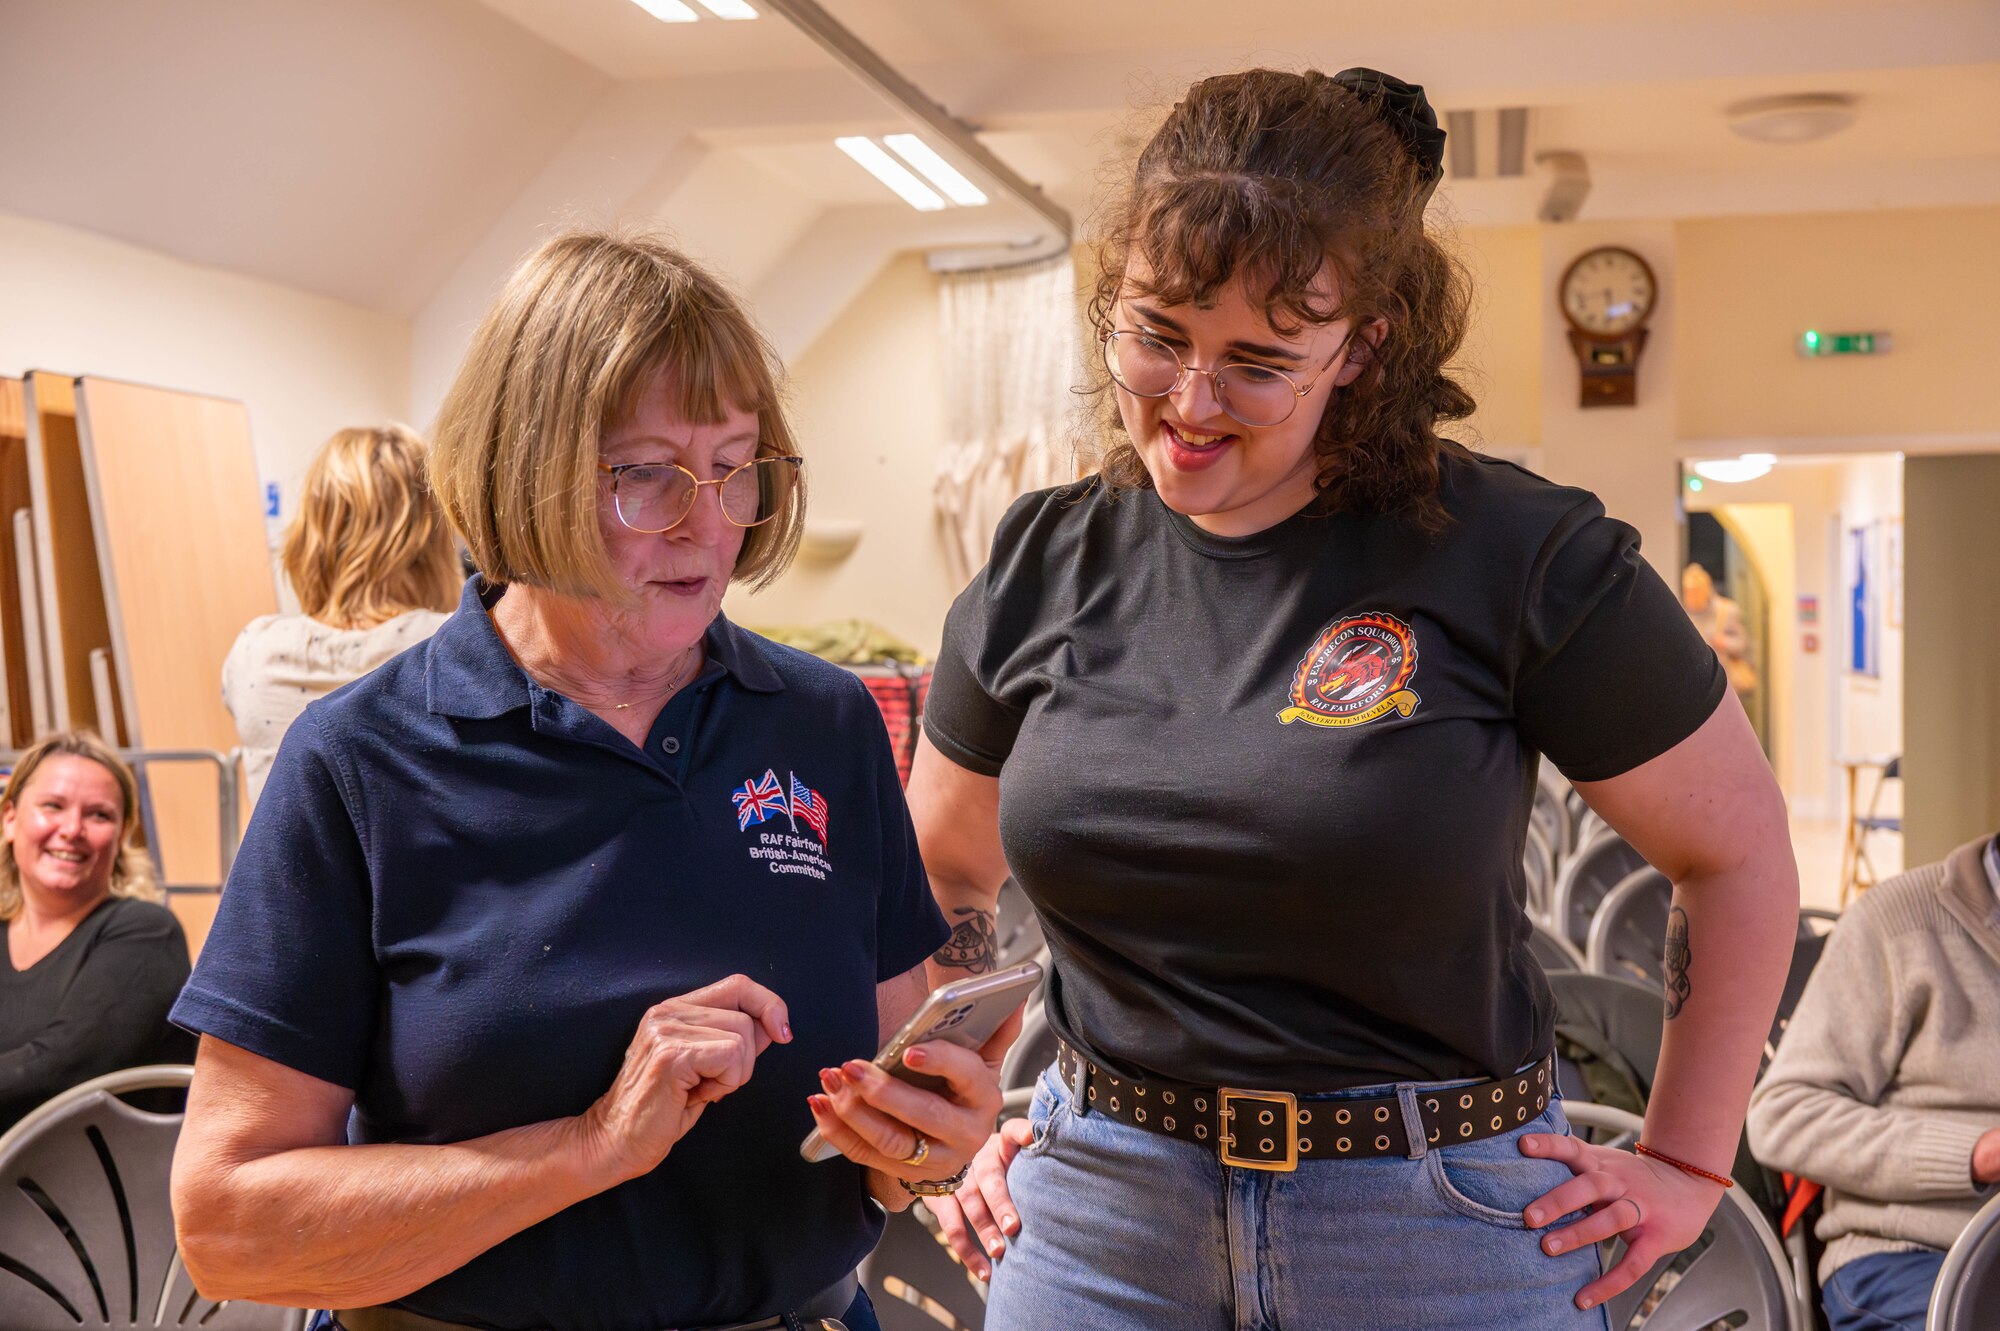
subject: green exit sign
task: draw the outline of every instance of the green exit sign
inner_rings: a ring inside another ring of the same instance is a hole
[[[1886,332],[1849,332],[1837,333],[1807,330],[1798,337],[1798,352],[1803,357],[1818,357],[1852,355],[1874,355],[1888,352],[1891,348],[1891,335]]]

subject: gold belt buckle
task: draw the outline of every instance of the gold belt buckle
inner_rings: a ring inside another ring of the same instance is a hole
[[[1218,1148],[1221,1161],[1229,1166],[1279,1172],[1295,1172],[1298,1162],[1298,1124],[1296,1096],[1290,1092],[1249,1090],[1219,1087],[1219,1119]],[[1275,1121],[1281,1111],[1283,1118],[1284,1153],[1282,1159],[1246,1158],[1235,1153],[1238,1127],[1242,1127],[1247,1135],[1258,1135],[1260,1148],[1267,1156],[1277,1149],[1276,1136],[1280,1127]],[[1278,1108],[1238,1109],[1238,1101]],[[1269,1130],[1270,1136],[1261,1135],[1260,1130]]]

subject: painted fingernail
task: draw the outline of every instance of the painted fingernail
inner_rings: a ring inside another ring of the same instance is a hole
[[[851,1079],[857,1082],[864,1073],[867,1066],[862,1060],[851,1060],[842,1065],[842,1071]]]
[[[825,1090],[830,1093],[836,1092],[839,1088],[839,1080],[832,1070],[821,1070],[820,1079]]]
[[[790,1042],[793,1038],[793,1032],[788,1023],[781,1024],[781,1040],[784,1042]]]
[[[818,1113],[830,1113],[830,1106],[828,1101],[824,1096],[814,1095],[808,1097],[808,1105]]]
[[[903,1060],[910,1066],[921,1066],[928,1058],[928,1054],[921,1047],[908,1049]]]

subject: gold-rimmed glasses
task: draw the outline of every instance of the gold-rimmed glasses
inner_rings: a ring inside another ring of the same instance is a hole
[[[1269,366],[1232,360],[1209,370],[1186,364],[1172,346],[1146,330],[1111,330],[1101,334],[1103,362],[1115,381],[1129,392],[1145,398],[1164,398],[1180,390],[1192,374],[1208,375],[1219,407],[1239,423],[1255,428],[1278,425],[1291,416],[1299,400],[1311,392],[1320,377],[1339,358],[1347,337],[1313,379],[1300,386],[1290,375]]]
[[[736,527],[755,527],[778,515],[796,484],[802,456],[773,456],[754,459],[718,479],[701,480],[679,464],[660,462],[597,464],[598,470],[611,478],[615,511],[622,524],[634,531],[653,535],[674,528],[691,512],[702,487],[717,486],[722,515]]]

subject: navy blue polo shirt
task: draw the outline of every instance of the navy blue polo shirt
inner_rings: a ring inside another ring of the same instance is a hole
[[[857,1165],[801,1161],[819,1069],[877,1048],[876,985],[918,966],[949,934],[928,889],[879,710],[850,673],[716,619],[705,636],[707,668],[666,706],[641,750],[573,701],[537,685],[508,655],[487,612],[498,595],[474,578],[455,613],[431,639],[306,709],[285,738],[174,1021],[355,1092],[350,1142],[446,1143],[583,1112],[611,1083],[642,1014],[654,1004],[740,971],[786,999],[795,1042],[766,1050],[746,1085],[708,1110],[655,1171],[566,1208],[399,1302],[432,1318],[506,1330],[649,1331],[774,1315],[841,1277],[874,1245],[882,1222]]]

